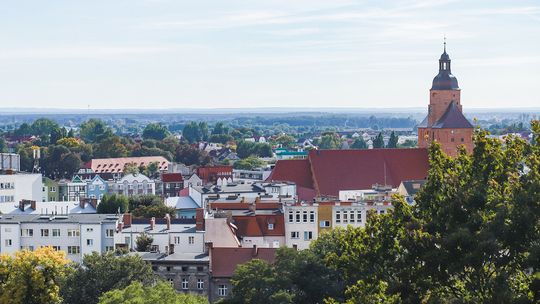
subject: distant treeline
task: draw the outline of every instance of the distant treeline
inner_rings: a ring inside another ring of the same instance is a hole
[[[337,115],[333,114],[331,115],[326,115],[312,116],[308,115],[284,117],[265,117],[261,116],[236,118],[231,122],[241,125],[264,125],[287,124],[294,127],[307,126],[317,126],[319,127],[326,126],[352,128],[371,128],[375,129],[388,128],[412,128],[419,122],[411,117],[382,117],[368,116]]]

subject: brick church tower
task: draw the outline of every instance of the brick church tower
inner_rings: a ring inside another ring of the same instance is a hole
[[[432,141],[436,141],[441,144],[443,151],[450,156],[456,156],[458,147],[464,145],[468,152],[471,153],[473,148],[472,138],[474,129],[470,122],[465,118],[462,112],[462,107],[460,99],[460,90],[456,77],[451,74],[451,61],[449,56],[446,52],[446,41],[444,44],[444,51],[439,60],[439,74],[434,78],[430,94],[430,102],[428,108],[428,115],[418,126],[418,147],[423,148],[429,147]]]

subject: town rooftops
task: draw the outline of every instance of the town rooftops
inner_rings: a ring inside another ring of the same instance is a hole
[[[169,197],[165,199],[165,204],[170,207],[172,207],[178,210],[183,209],[193,209],[200,208],[200,207],[191,197],[187,196],[180,196],[178,197]]]
[[[96,209],[90,203],[86,203],[79,201],[73,201],[43,202],[37,201],[30,204],[24,204],[21,209],[21,204],[12,204],[6,203],[0,204],[0,213],[4,215],[9,214],[15,215],[18,214],[29,214],[33,215],[54,214],[91,214],[96,213]],[[35,208],[31,208],[33,204]]]
[[[172,254],[161,253],[157,252],[132,252],[128,255],[135,255],[140,256],[143,260],[154,263],[169,263],[173,262],[192,263],[209,263],[209,255],[204,253],[192,253],[176,252]]]
[[[165,183],[179,183],[183,181],[183,177],[181,173],[163,173],[161,176],[161,180]]]
[[[402,181],[402,184],[406,191],[408,195],[413,196],[419,191],[424,184],[425,184],[426,180],[410,180],[406,181]]]
[[[215,248],[211,248],[210,255],[210,265],[211,275],[214,277],[232,277],[237,265],[245,263],[253,259],[261,259],[273,264],[275,258],[276,248]]]
[[[2,214],[0,217],[0,223],[39,223],[46,224],[51,223],[55,224],[64,223],[76,223],[91,224],[93,223],[97,224],[107,222],[114,223],[118,220],[119,216],[112,214],[79,214],[57,215],[26,214]]]
[[[237,228],[237,235],[239,238],[246,237],[276,236],[284,236],[285,234],[284,216],[280,213],[281,214],[269,215],[265,214],[263,215],[259,214],[252,216],[233,216],[233,223]]]
[[[143,157],[133,157],[115,158],[93,159],[86,163],[83,168],[91,169],[95,173],[123,173],[124,168],[126,164],[130,164],[132,163],[138,166],[147,166],[152,163],[158,163],[159,170],[167,170],[169,165],[169,161],[161,156],[147,156]]]
[[[340,190],[359,189],[368,189],[375,184],[385,184],[396,188],[403,180],[426,179],[429,167],[427,149],[416,148],[412,149],[377,149],[355,150],[311,150],[306,160],[279,160],[267,181],[290,181],[305,188],[303,191],[299,186],[299,198],[306,200],[311,198],[306,197],[311,191],[317,196],[338,196]]]

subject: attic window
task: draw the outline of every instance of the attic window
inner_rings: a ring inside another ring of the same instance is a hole
[[[268,230],[274,230],[274,224],[273,223],[269,223],[268,226]]]

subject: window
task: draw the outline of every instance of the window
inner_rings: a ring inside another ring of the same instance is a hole
[[[181,242],[181,238],[179,236],[175,236],[174,239],[174,243],[176,244],[180,244]]]
[[[297,231],[292,231],[291,234],[291,238],[294,239],[298,239],[299,237],[299,232]]]
[[[167,272],[170,272],[171,271],[171,267],[169,266],[167,266],[166,269]]]
[[[181,286],[183,290],[187,290],[189,286],[189,284],[188,279],[184,278],[182,280]]]
[[[330,221],[326,221],[322,220],[324,221],[320,221],[320,227],[330,227]]]
[[[188,244],[192,245],[193,243],[194,245],[194,237],[193,236],[189,236],[188,239]]]
[[[55,237],[59,237],[61,236],[60,231],[60,229],[52,229],[52,236]]]
[[[294,221],[294,216],[292,211],[289,211],[288,213],[289,219],[289,223],[293,223]]]
[[[33,251],[34,250],[34,246],[21,246],[20,249],[23,250]]]
[[[343,211],[343,223],[347,223],[348,221],[348,211]]]
[[[11,228],[5,228],[5,230],[4,228],[5,232],[11,232]]]
[[[21,229],[21,237],[32,237],[33,235],[33,229]]]
[[[307,223],[308,221],[308,215],[307,211],[303,211],[303,216],[302,218],[304,223]]]
[[[111,238],[114,237],[114,229],[106,229],[106,236],[107,238]]]
[[[223,297],[227,296],[227,286],[225,285],[219,285],[218,288],[218,295]]]
[[[87,228],[86,231],[89,232],[93,232],[93,228]]]
[[[76,237],[80,236],[80,231],[77,229],[68,229],[67,234],[68,232],[68,237]]]
[[[169,278],[168,280],[167,278],[168,283],[173,287],[174,287],[174,279]]]
[[[205,269],[204,268],[203,266],[197,266],[197,271],[201,272]]]
[[[357,222],[361,223],[362,221],[362,211],[357,211]]]
[[[385,210],[381,210],[380,209],[379,214],[384,214],[385,212]]]
[[[315,221],[315,213],[314,211],[310,211],[310,223],[314,223]]]
[[[95,186],[94,185],[90,185],[89,188],[90,191],[94,191],[95,190]]]
[[[12,240],[10,239],[6,239],[5,242],[5,246],[7,247],[11,247],[12,245]]]
[[[110,251],[114,251],[114,246],[105,246],[105,250],[106,252]]]
[[[188,271],[188,267],[186,266],[182,266],[182,271],[184,272]]]
[[[41,229],[41,237],[49,237],[49,229]]]
[[[197,289],[204,289],[204,283],[203,279],[197,279]]]
[[[93,246],[93,239],[87,239],[87,243],[86,241],[87,245],[88,246]]]
[[[150,250],[152,252],[158,252],[159,250],[159,245],[151,245]]]
[[[354,223],[355,221],[355,211],[351,210],[350,212],[350,216],[349,221],[350,223]]]
[[[268,226],[268,230],[273,230],[274,228],[274,224],[273,223],[269,223]]]
[[[296,211],[295,215],[296,215],[295,219],[296,217],[296,223],[300,223],[300,211]]]
[[[341,215],[340,211],[336,211],[336,223],[341,223]]]
[[[52,248],[56,251],[60,251],[61,249],[61,247],[59,246],[52,246]]]
[[[50,192],[56,192],[56,187],[54,186],[52,186],[48,189],[50,189]]]
[[[464,138],[461,138],[461,142],[464,142]]]
[[[311,240],[313,236],[312,235],[312,231],[304,231],[304,240],[306,241]]]
[[[451,142],[454,142],[456,140],[453,138],[451,138]]]
[[[79,254],[80,252],[80,247],[78,246],[69,246],[67,247],[68,249],[68,254]]]

